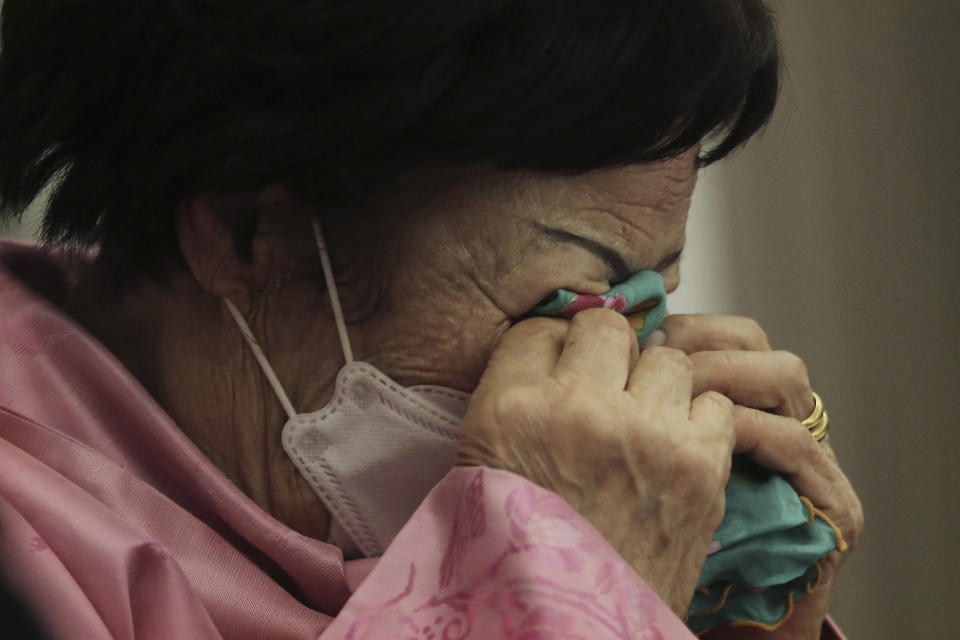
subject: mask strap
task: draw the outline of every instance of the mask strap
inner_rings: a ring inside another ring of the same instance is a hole
[[[245,319],[229,298],[224,297],[223,301],[238,327],[266,378],[289,418],[297,416],[295,410],[273,369]],[[326,245],[319,221],[313,221],[313,227],[314,233],[329,294],[336,324],[345,359],[347,364],[352,363],[354,359],[338,294]]]
[[[313,226],[314,234],[328,291],[337,329],[345,360],[347,364],[354,362],[354,358],[340,302],[326,245],[321,226],[319,221],[313,220]]]
[[[264,374],[279,400],[288,417],[292,419],[296,416],[296,412],[273,369],[267,360],[258,342],[251,331],[247,323],[234,304],[228,298],[224,297],[224,301],[228,310],[234,319],[242,335],[246,341]]]

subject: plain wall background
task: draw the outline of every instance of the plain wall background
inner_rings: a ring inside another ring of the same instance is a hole
[[[703,173],[695,198],[681,289],[671,298],[672,311],[714,311],[753,316],[766,328],[774,345],[803,355],[831,414],[833,444],[864,503],[868,526],[860,547],[845,568],[832,611],[851,639],[956,638],[952,617],[960,558],[960,442],[958,316],[960,309],[960,178],[956,157],[960,144],[960,0],[807,0],[777,3],[789,74],[779,108],[766,134],[733,159]],[[30,220],[17,233],[28,236]]]
[[[695,198],[681,289],[675,294],[670,310],[732,312],[756,318],[767,330],[774,345],[802,355],[831,416],[831,441],[864,503],[867,525],[860,547],[846,564],[832,610],[851,639],[956,638],[955,606],[960,557],[960,346],[960,171],[956,155],[960,145],[960,2],[925,0],[805,0],[777,3],[789,77],[776,116],[766,133],[733,159],[703,173]]]

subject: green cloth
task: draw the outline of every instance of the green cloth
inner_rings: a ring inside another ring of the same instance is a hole
[[[790,600],[802,597],[818,578],[816,563],[837,546],[836,531],[816,510],[812,519],[808,507],[782,476],[754,464],[744,456],[735,454],[730,478],[726,488],[726,508],[724,518],[713,539],[714,552],[708,556],[698,582],[698,589],[689,607],[687,625],[696,632],[724,622],[752,621],[774,627],[790,610]]]
[[[656,271],[641,271],[622,283],[614,286],[607,292],[599,295],[578,293],[563,289],[556,290],[536,306],[528,315],[565,317],[569,319],[582,310],[599,307],[611,309],[626,315],[631,325],[636,330],[640,343],[658,328],[666,313],[666,294],[662,277]]]
[[[717,624],[729,622],[751,622],[774,628],[791,610],[791,600],[802,597],[817,580],[819,574],[816,563],[839,544],[834,527],[815,509],[812,517],[807,505],[780,474],[758,467],[744,456],[735,454],[726,493],[726,510],[699,579],[698,588],[689,607],[687,625],[693,632],[701,632]],[[660,326],[666,312],[666,296],[662,277],[654,271],[642,271],[602,295],[580,294],[560,288],[531,311],[531,315],[571,317],[583,309],[598,307],[608,308],[627,315],[641,342]]]

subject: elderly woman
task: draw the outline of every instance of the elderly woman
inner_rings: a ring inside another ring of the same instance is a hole
[[[670,292],[677,286],[687,212],[698,168],[726,156],[762,127],[776,102],[779,60],[771,15],[760,0],[435,1],[210,0],[5,0],[0,63],[0,198],[7,216],[16,216],[48,186],[41,248],[5,242],[0,271],[0,542],[5,576],[53,638],[689,638],[686,620],[723,520],[734,453],[787,482],[806,518],[829,523],[830,549],[819,554],[803,593],[789,595],[774,625],[746,619],[696,629],[708,637],[814,638],[836,633],[825,618],[836,574],[861,529],[860,505],[828,446],[800,423],[809,416],[822,438],[827,422],[798,357],[773,350],[750,319],[669,315],[642,346],[610,287],[643,277]],[[602,301],[573,316],[534,317],[559,289]]]

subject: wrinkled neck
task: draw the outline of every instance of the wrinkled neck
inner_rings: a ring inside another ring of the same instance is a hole
[[[149,392],[197,447],[237,486],[266,511],[295,530],[312,537],[325,538],[329,527],[329,515],[282,450],[280,434],[288,417],[221,301],[200,288],[189,274],[174,274],[164,286],[146,283],[117,298],[95,268],[85,274],[69,299],[67,311],[105,345]],[[339,358],[316,358],[304,363],[304,344],[310,344],[320,352],[338,353],[336,332],[331,323],[312,322],[305,326],[266,332],[255,317],[252,323],[292,402],[301,407],[317,408],[324,405],[333,394],[336,375],[342,363]]]
[[[240,311],[228,297],[224,297],[222,301],[263,374],[265,380],[276,396],[288,419],[293,419],[298,413],[257,337]],[[339,293],[321,225],[314,219],[312,226],[329,298],[332,318],[337,331],[338,339],[347,365],[354,362],[353,352],[340,300]]]

